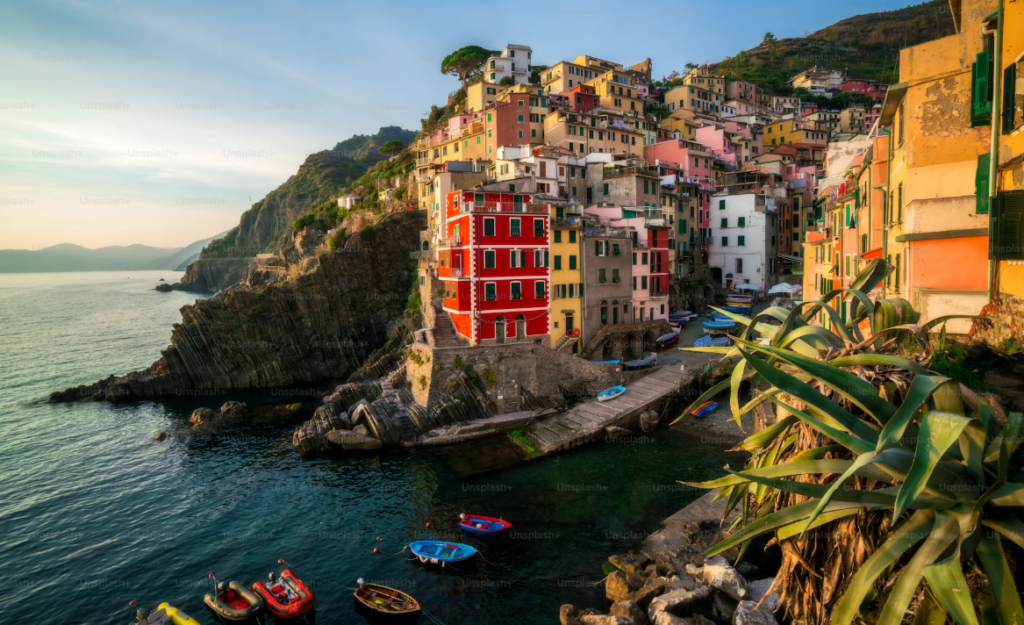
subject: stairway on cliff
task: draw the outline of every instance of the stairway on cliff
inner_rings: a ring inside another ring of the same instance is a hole
[[[461,347],[468,346],[468,342],[457,332],[451,319],[448,313],[435,306],[434,309],[435,325],[432,331],[435,346],[440,347]]]

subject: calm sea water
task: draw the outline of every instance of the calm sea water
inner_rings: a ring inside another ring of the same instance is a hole
[[[699,439],[675,429],[594,446],[479,476],[467,477],[457,469],[475,446],[426,452],[391,451],[340,458],[300,459],[289,443],[300,418],[250,420],[209,432],[191,431],[186,419],[193,408],[237,398],[252,403],[281,400],[284,394],[182,398],[114,405],[97,403],[42,405],[50,391],[149,366],[169,342],[170,328],[195,295],[152,291],[158,277],[174,282],[181,274],[167,271],[0,275],[0,564],[0,603],[4,622],[119,624],[128,623],[130,599],[150,607],[167,600],[205,624],[218,622],[201,603],[212,573],[249,584],[264,577],[282,557],[317,593],[316,621],[322,624],[366,622],[353,609],[351,591],[358,576],[402,589],[416,596],[432,616],[445,623],[553,623],[562,603],[604,608],[601,564],[608,555],[631,549],[664,518],[700,495],[675,484],[678,479],[706,479],[718,474],[729,455],[704,449]],[[469,570],[440,572],[424,569],[395,553],[411,540],[435,535],[479,546],[484,558]],[[478,540],[452,531],[463,510],[512,519],[518,531],[508,539]],[[163,443],[152,440],[160,430],[171,434]]]

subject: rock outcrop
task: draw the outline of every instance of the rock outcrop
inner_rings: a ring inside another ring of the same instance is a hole
[[[257,389],[344,378],[358,369],[377,349],[385,345],[396,323],[404,323],[406,299],[413,277],[407,266],[409,251],[418,245],[419,231],[425,227],[425,215],[418,211],[394,214],[373,228],[373,237],[353,236],[344,249],[319,255],[312,270],[282,284],[259,290],[236,289],[182,308],[182,322],[173,327],[170,346],[162,352],[162,357],[148,369],[53,393],[50,402],[85,400],[122,401],[161,396],[190,395],[205,389]]]

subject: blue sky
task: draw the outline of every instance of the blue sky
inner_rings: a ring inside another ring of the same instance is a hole
[[[93,247],[136,243],[176,248],[235,226],[242,211],[293,174],[306,156],[356,134],[372,133],[385,124],[418,130],[420,118],[459,86],[456,79],[439,73],[442,56],[465,44],[499,48],[509,41],[532,46],[535,64],[549,64],[584,53],[629,64],[651,57],[658,77],[691,62],[713,62],[759,43],[768,30],[780,38],[799,36],[855,14],[899,8],[907,2],[828,3],[815,0],[632,3],[606,1],[529,3],[384,1],[359,3],[315,0],[182,1],[1,0],[0,5],[0,248],[37,248],[67,242]]]

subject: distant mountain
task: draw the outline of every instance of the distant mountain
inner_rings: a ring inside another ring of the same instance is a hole
[[[767,86],[769,91],[783,96],[791,91],[786,81],[796,74],[815,65],[822,67],[847,70],[850,77],[872,79],[887,83],[897,82],[898,74],[895,70],[899,49],[954,34],[953,22],[947,0],[932,0],[917,5],[895,10],[854,16],[802,37],[765,41],[755,47],[711,65],[729,80],[746,80]]]
[[[378,133],[374,135],[353,135],[350,139],[340,142],[334,147],[333,151],[343,156],[375,162],[387,158],[379,153],[380,147],[389,140],[398,140],[407,146],[417,134],[413,131],[405,130],[397,126],[387,126],[379,129]]]
[[[160,248],[142,245],[114,246],[92,249],[72,244],[61,244],[38,250],[0,250],[0,273],[31,273],[97,271],[150,270],[175,269],[189,257],[196,254],[216,236],[194,243],[184,248]]]

